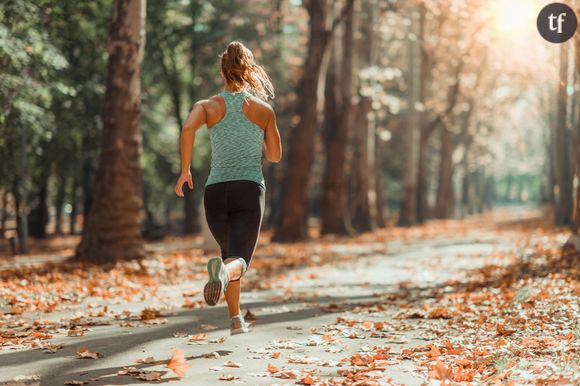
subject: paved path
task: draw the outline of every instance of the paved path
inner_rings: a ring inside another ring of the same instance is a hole
[[[501,237],[490,229],[476,229],[466,235],[408,242],[387,241],[366,245],[336,245],[336,253],[357,254],[358,259],[312,268],[298,269],[288,272],[277,288],[243,294],[243,307],[256,315],[256,327],[252,333],[230,337],[225,305],[204,309],[180,309],[183,291],[202,288],[203,282],[163,287],[159,298],[140,303],[110,305],[110,310],[128,310],[138,314],[144,307],[168,306],[173,310],[166,317],[168,323],[136,327],[119,327],[119,320],[110,325],[95,326],[82,337],[57,336],[50,343],[64,343],[64,347],[51,355],[38,350],[0,351],[0,382],[11,380],[19,376],[39,376],[41,385],[63,385],[65,381],[76,380],[89,381],[89,385],[136,385],[145,383],[132,377],[116,375],[126,366],[166,372],[163,376],[164,382],[187,385],[228,385],[227,381],[218,380],[222,373],[241,377],[228,383],[254,385],[295,384],[295,379],[277,379],[266,375],[268,363],[286,369],[318,369],[317,375],[323,379],[334,377],[339,379],[337,363],[342,359],[377,345],[388,345],[392,352],[400,352],[401,348],[429,343],[429,325],[439,321],[418,320],[411,331],[403,332],[393,331],[389,339],[377,338],[353,339],[345,336],[352,332],[346,328],[342,331],[334,331],[331,343],[322,339],[325,325],[335,323],[338,317],[390,322],[400,308],[379,310],[371,315],[357,313],[357,305],[365,304],[386,296],[404,286],[419,287],[435,286],[450,278],[465,275],[465,269],[482,265],[485,257],[496,251],[516,248],[509,237]],[[385,373],[396,384],[417,385],[426,382],[424,377],[414,370],[412,362],[403,360],[386,368]],[[163,365],[174,349],[183,349],[191,366],[183,380],[176,379]],[[92,360],[75,359],[75,354],[82,345],[102,354],[103,358]],[[288,358],[309,357],[327,361],[325,365],[288,363]],[[208,332],[208,337],[200,344],[190,344],[184,335]],[[63,316],[70,316],[87,305],[77,305],[58,312]],[[227,360],[239,363],[241,367],[209,370],[223,365]],[[160,361],[152,364],[136,364],[136,360],[151,356]],[[206,331],[199,328],[204,324],[216,326],[216,330]],[[225,336],[223,344],[208,342]],[[274,352],[280,352],[279,358],[266,358]],[[203,357],[216,351],[220,357]],[[51,314],[51,320],[57,318],[60,314]]]

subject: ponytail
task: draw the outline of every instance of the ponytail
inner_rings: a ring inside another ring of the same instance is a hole
[[[246,89],[254,94],[261,99],[266,100],[275,96],[272,81],[262,66],[258,65],[254,60],[252,52],[240,42],[234,41],[228,45],[226,49],[220,56],[222,73],[226,81],[232,86],[235,91],[239,91]]]

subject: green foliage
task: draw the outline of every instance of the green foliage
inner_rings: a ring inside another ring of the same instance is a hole
[[[42,10],[30,1],[8,1],[0,4],[0,66],[3,70],[0,74],[0,157],[0,185],[5,187],[13,182],[14,178],[23,177],[25,173],[23,159],[26,155],[33,154],[40,156],[44,153],[44,145],[49,142],[54,134],[54,126],[55,118],[50,109],[54,96],[73,92],[60,81],[57,75],[69,64],[52,43],[42,25]],[[16,159],[21,160],[17,164]]]

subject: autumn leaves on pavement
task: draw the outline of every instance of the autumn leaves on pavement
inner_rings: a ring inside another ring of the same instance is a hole
[[[575,255],[561,248],[566,232],[549,226],[538,220],[507,224],[487,216],[465,221],[440,221],[406,229],[392,228],[351,238],[326,238],[300,244],[269,244],[265,233],[244,286],[251,292],[284,287],[288,295],[308,300],[305,295],[294,293],[289,275],[294,269],[325,265],[350,264],[362,258],[356,253],[336,254],[336,246],[357,246],[351,249],[387,253],[392,242],[399,241],[411,249],[416,242],[438,237],[455,237],[486,232],[514,244],[509,252],[500,251],[478,257],[484,264],[463,270],[459,278],[447,279],[434,286],[426,286],[419,282],[401,281],[394,290],[373,293],[372,301],[347,300],[319,306],[322,313],[337,313],[335,321],[312,329],[308,339],[283,339],[269,342],[266,348],[250,352],[247,359],[263,360],[263,372],[233,373],[227,369],[243,369],[244,364],[230,361],[208,369],[216,372],[216,380],[251,383],[252,377],[279,379],[303,385],[333,385],[382,384],[391,382],[384,372],[390,367],[412,362],[415,375],[428,379],[454,382],[571,384],[579,380],[580,325],[579,320],[580,272]],[[65,334],[72,338],[91,333],[92,326],[116,324],[124,328],[171,323],[167,309],[144,307],[140,313],[112,311],[107,305],[142,301],[155,297],[162,285],[176,286],[194,280],[202,280],[205,257],[201,251],[167,251],[140,262],[120,262],[111,270],[71,262],[7,270],[1,273],[3,283],[0,326],[0,346],[1,350],[40,349],[48,353],[58,352],[64,345],[51,343],[53,337]],[[127,365],[116,374],[152,382],[173,377],[178,380],[185,375],[196,357],[189,357],[181,350],[175,350],[171,358],[146,357]],[[218,347],[226,338],[212,338],[207,334],[216,327],[208,324],[197,327],[208,332],[179,335],[193,345],[211,343]],[[318,346],[328,353],[345,353],[340,360],[292,354],[297,347]],[[198,290],[181,292],[183,308],[205,308]],[[59,320],[50,317],[70,305],[82,306],[85,311]],[[80,346],[75,356],[80,359],[99,360],[102,354]],[[422,328],[426,344],[409,344],[408,334]],[[260,317],[247,310],[245,315],[256,327],[252,334],[260,334]],[[354,354],[344,351],[344,342],[357,343],[359,348]],[[143,365],[164,365],[167,371],[147,370]],[[220,358],[220,352],[214,351],[203,355],[210,358]],[[332,376],[321,375],[321,368],[332,369]],[[69,380],[67,384],[82,384],[90,381]],[[272,363],[283,358],[288,365]],[[295,329],[301,329],[299,319]]]

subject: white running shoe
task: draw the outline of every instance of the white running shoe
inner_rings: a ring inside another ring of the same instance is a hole
[[[222,257],[213,257],[208,261],[207,268],[209,275],[209,280],[204,287],[204,299],[208,305],[213,306],[219,302],[221,295],[227,290],[228,279],[226,267],[221,258]]]
[[[249,331],[250,324],[246,322],[241,314],[235,316],[231,318],[231,322],[230,331],[231,335],[241,334],[244,333],[248,333]]]

